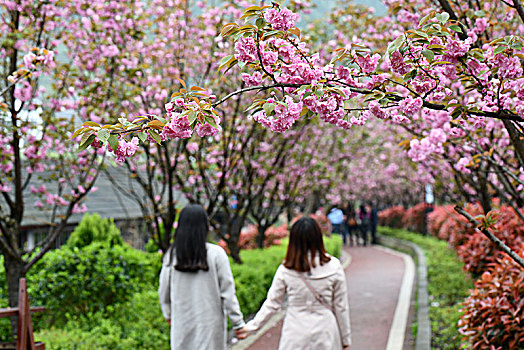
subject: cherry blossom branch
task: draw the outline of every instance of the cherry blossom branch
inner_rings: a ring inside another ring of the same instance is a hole
[[[480,229],[478,228],[481,224],[465,210],[461,207],[457,205],[453,209],[466,218],[469,222],[475,226],[477,230],[484,234],[487,237],[494,243],[502,250],[506,253],[516,262],[524,269],[524,259],[523,259],[503,242],[492,233],[489,229],[485,228]]]
[[[3,96],[10,89],[20,81],[26,78],[31,72],[32,71],[26,71],[26,72],[17,78],[12,82],[5,88],[1,91],[0,92],[0,96]]]
[[[231,98],[232,97],[236,95],[242,94],[246,92],[257,90],[262,91],[267,90],[272,88],[287,87],[293,87],[298,88],[305,84],[290,84],[278,83],[276,84],[266,85],[249,87],[240,89],[230,93],[224,97],[217,101],[212,104],[212,107],[216,107],[216,106],[220,105]]]

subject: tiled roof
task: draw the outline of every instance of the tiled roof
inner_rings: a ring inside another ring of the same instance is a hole
[[[83,203],[85,204],[89,213],[97,213],[102,217],[113,218],[116,220],[121,220],[141,218],[142,214],[140,207],[135,200],[131,199],[116,189],[111,182],[106,172],[101,172],[96,182],[97,191],[89,193]],[[49,216],[49,212],[40,210],[33,204],[39,199],[28,188],[24,191],[25,211],[22,226],[39,226],[48,224]],[[125,186],[131,186],[140,197],[145,198],[145,194],[137,184],[132,180],[124,167],[119,167],[109,166],[107,172],[114,178],[118,178],[120,183]],[[83,218],[84,213],[78,213],[72,215],[68,222],[73,224],[78,222]],[[8,208],[2,196],[0,196],[0,206],[5,213],[8,213]],[[34,187],[38,187],[41,181],[34,178],[30,182]]]

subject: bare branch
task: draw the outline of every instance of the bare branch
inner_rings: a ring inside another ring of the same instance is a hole
[[[513,0],[513,9],[514,7],[517,11],[522,21],[524,22],[524,8],[520,0]]]

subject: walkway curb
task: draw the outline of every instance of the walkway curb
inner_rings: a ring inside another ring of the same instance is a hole
[[[427,269],[425,253],[419,246],[411,242],[399,239],[378,234],[377,236],[379,244],[387,247],[393,249],[408,251],[417,259],[417,296],[418,309],[417,312],[417,330],[415,350],[430,350],[431,342],[431,325],[428,312],[429,308],[427,286]]]
[[[389,334],[386,350],[402,350],[404,347],[405,336],[409,314],[412,295],[413,286],[415,278],[415,264],[411,255],[394,250],[381,245],[380,249],[381,249],[389,253],[400,257],[403,259],[405,267],[400,290],[392,324]]]
[[[237,343],[230,345],[229,350],[243,350],[247,349],[269,330],[275,326],[279,322],[283,319],[286,313],[286,309],[287,305],[284,304],[280,310],[276,314],[270,318],[266,324],[256,333],[243,340],[237,342]],[[344,271],[347,268],[351,262],[352,259],[350,254],[344,251],[342,246],[341,253],[341,264]],[[230,334],[232,339],[234,333]]]

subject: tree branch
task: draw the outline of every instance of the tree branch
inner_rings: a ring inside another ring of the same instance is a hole
[[[520,0],[513,0],[513,3],[514,7],[517,11],[522,21],[524,22],[524,8]]]
[[[481,232],[500,248],[502,250],[506,253],[516,262],[524,268],[524,259],[522,258],[498,238],[488,229],[484,228],[485,229],[476,229]],[[477,227],[481,224],[466,211],[461,207],[457,205],[453,209],[463,216],[472,224]]]

